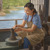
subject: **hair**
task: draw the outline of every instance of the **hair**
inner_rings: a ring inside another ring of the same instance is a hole
[[[24,8],[27,7],[31,10],[34,9],[33,13],[37,13],[36,9],[34,8],[34,4],[33,4],[29,2],[24,6]]]

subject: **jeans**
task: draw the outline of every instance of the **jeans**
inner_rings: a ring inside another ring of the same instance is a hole
[[[30,41],[25,37],[24,39],[23,48],[28,48],[30,44]],[[15,36],[19,36],[16,34],[15,32]]]

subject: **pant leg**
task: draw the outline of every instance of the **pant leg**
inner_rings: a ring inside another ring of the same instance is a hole
[[[25,37],[24,40],[23,48],[24,46],[24,48],[28,48],[29,46],[30,45],[31,45],[29,40]]]
[[[18,36],[16,32],[15,31],[15,36]]]

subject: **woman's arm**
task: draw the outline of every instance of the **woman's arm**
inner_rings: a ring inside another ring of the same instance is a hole
[[[16,25],[12,28],[15,29],[17,27],[24,27],[26,22],[25,21],[24,19],[21,25]]]
[[[25,21],[24,19],[21,25],[16,25],[16,27],[24,27],[26,22]]]
[[[21,29],[23,31],[33,32],[37,27],[37,26],[33,24],[31,28],[26,28],[28,29],[24,28],[18,28]]]

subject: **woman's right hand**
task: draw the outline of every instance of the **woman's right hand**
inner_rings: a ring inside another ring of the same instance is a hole
[[[16,26],[17,25],[13,26],[13,29],[17,28],[16,27]]]

